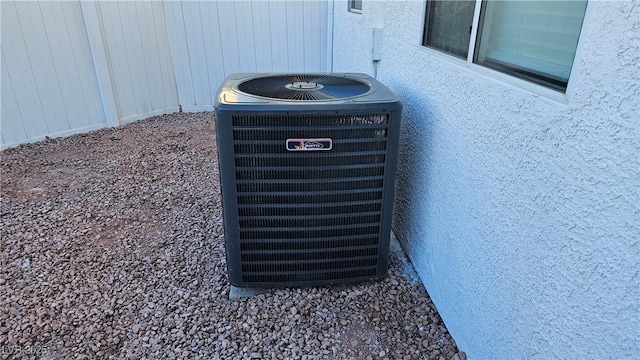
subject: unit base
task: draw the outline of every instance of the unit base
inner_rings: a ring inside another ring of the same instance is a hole
[[[259,294],[267,292],[270,289],[260,288],[249,288],[237,287],[230,284],[229,299],[232,300],[237,300],[246,299]]]

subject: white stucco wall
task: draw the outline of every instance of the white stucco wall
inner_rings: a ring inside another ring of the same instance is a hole
[[[550,101],[429,54],[420,47],[424,1],[364,1],[362,15],[347,12],[337,1],[334,18],[334,71],[374,72],[371,60],[372,27],[384,27],[383,51],[377,77],[400,95],[405,105],[399,169],[397,179],[394,227],[427,289],[458,346],[472,359],[635,358],[640,354],[640,107],[640,3],[590,1],[566,104]]]

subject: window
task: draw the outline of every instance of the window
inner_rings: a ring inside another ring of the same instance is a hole
[[[348,10],[351,12],[357,13],[361,13],[362,11],[362,0],[349,0],[348,3]]]
[[[466,58],[468,53],[475,6],[475,1],[428,1],[425,23],[425,30],[423,40],[423,45],[442,51],[461,58]]]
[[[587,0],[559,1],[478,1],[428,1],[426,10],[423,45],[485,67],[501,72],[562,92],[566,89],[573,62],[587,4]],[[474,20],[474,12],[479,8],[478,20]],[[474,27],[477,29],[475,39],[471,39],[474,33]]]

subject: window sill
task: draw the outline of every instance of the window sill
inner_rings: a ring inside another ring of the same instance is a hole
[[[569,101],[566,93],[559,92],[543,86],[494,70],[442,52],[437,50],[420,45],[418,45],[421,51],[430,56],[451,64],[471,73],[482,77],[488,80],[513,89],[556,105],[567,105]],[[572,88],[570,83],[567,92]]]
[[[469,71],[480,75],[487,79],[514,89],[535,97],[550,101],[550,102],[561,105],[567,105],[568,101],[567,94],[521,79],[471,62],[467,67]]]

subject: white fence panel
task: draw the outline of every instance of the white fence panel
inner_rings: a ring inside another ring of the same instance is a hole
[[[120,121],[126,123],[157,114],[174,112],[178,110],[178,100],[174,72],[166,29],[163,5],[158,2],[128,2],[98,2],[98,8],[109,67]]]
[[[185,39],[185,28],[184,19],[180,2],[169,1],[171,2],[164,2],[164,12],[167,20],[167,30],[168,36],[171,46],[171,53],[173,61],[173,65],[175,72],[175,78],[179,104],[184,104],[186,100],[194,98],[193,82],[190,73],[189,56]]]
[[[42,140],[46,136],[60,136],[95,129],[106,126],[90,51],[79,2],[16,2],[2,1],[1,6],[2,79],[1,84],[2,112],[0,130],[3,148],[30,141]]]
[[[181,104],[185,111],[212,110],[216,92],[225,77],[233,72],[330,72],[329,6],[331,2],[311,0],[291,1],[260,0],[244,1],[163,2],[83,2],[77,1],[33,2],[1,1],[1,98],[0,139],[2,148],[43,139],[47,136],[62,136],[129,122],[158,114],[176,112]]]
[[[330,3],[326,1],[291,1],[255,0],[249,1],[164,2],[164,7],[174,63],[179,101],[185,111],[193,111],[211,109],[218,88],[226,76],[235,72],[330,72],[327,53],[329,47],[327,33]]]

